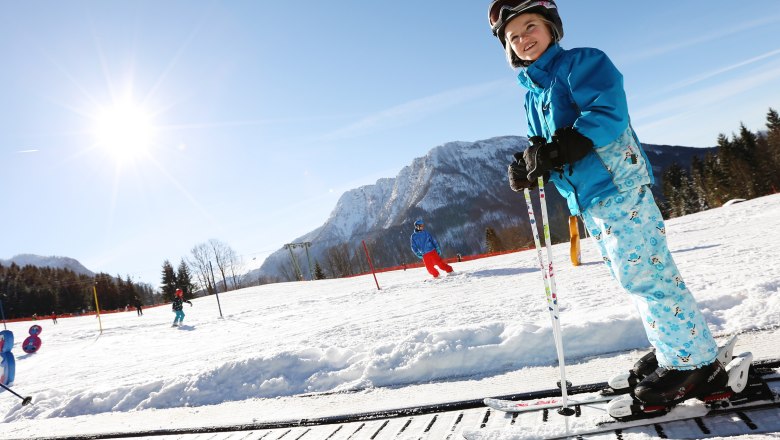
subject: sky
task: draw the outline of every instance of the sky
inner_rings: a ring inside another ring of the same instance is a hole
[[[0,437],[7,439],[144,431],[310,419],[436,404],[551,389],[560,375],[537,253],[530,250],[453,264],[454,274],[433,280],[423,267],[377,274],[378,290],[372,276],[269,284],[225,293],[191,300],[181,327],[170,327],[174,317],[169,304],[146,308],[140,317],[135,310],[94,316],[60,317],[56,325],[49,319],[7,323],[15,341],[16,373],[12,387],[19,395],[32,397],[33,404],[24,406],[14,396],[0,391]],[[735,354],[750,351],[756,360],[776,359],[780,344],[780,266],[775,245],[780,242],[780,193],[667,221],[667,241],[685,282],[695,296],[713,334],[721,344],[737,334]],[[582,266],[572,266],[567,242],[552,247],[567,379],[576,385],[606,381],[610,375],[626,372],[649,348],[638,313],[601,261],[593,238],[582,240]],[[301,437],[306,427],[300,427],[283,438],[368,439],[382,421],[373,421],[354,438],[347,429],[331,438],[320,431]],[[42,326],[40,350],[32,354],[23,353],[21,344],[33,323]],[[458,429],[475,429],[485,414],[476,409],[467,413]],[[395,418],[379,439],[392,438],[406,418]],[[425,438],[446,438],[438,430],[450,428],[446,422]],[[774,414],[775,438],[780,430],[780,419]],[[281,439],[282,429],[264,438]],[[439,417],[451,421],[457,411]],[[669,438],[676,438],[671,426],[666,431]]]
[[[82,1],[56,2],[0,2],[0,152],[2,196],[0,259],[23,253],[76,258],[89,269],[157,285],[165,259],[176,265],[195,246],[214,238],[228,244],[253,268],[269,254],[323,224],[343,192],[392,176],[436,146],[452,141],[474,141],[498,136],[526,134],[521,90],[486,22],[487,1],[402,0],[393,2],[335,1]],[[559,5],[565,29],[564,48],[592,46],[604,50],[623,73],[633,125],[644,143],[713,147],[719,134],[737,132],[741,121],[753,131],[764,128],[767,110],[780,106],[780,44],[777,39],[780,5],[776,0],[755,0],[749,8],[734,8],[731,1],[690,0],[664,8],[653,2],[560,0]]]

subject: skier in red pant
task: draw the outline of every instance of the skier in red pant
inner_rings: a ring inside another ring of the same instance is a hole
[[[422,219],[417,219],[414,224],[414,232],[410,237],[412,251],[420,258],[422,259],[429,273],[435,278],[439,277],[439,273],[435,267],[436,266],[448,273],[453,272],[453,268],[441,259],[439,245],[436,239],[428,232],[424,230],[424,223]]]

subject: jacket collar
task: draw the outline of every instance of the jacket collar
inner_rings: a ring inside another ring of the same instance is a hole
[[[522,69],[518,75],[518,82],[527,89],[532,90],[549,87],[552,81],[554,74],[554,69],[556,62],[563,50],[557,43],[553,43],[536,61],[526,68]]]

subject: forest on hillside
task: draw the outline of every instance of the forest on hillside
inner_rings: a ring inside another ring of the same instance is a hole
[[[76,273],[71,270],[27,265],[21,267],[13,263],[9,266],[0,266],[0,304],[4,319],[11,319],[36,316],[48,316],[52,313],[61,314],[81,314],[95,311],[95,295],[101,310],[122,310],[126,307],[132,307],[136,301],[149,305],[163,301],[155,292],[151,285],[142,283],[133,283],[128,276],[124,279],[101,273],[91,276]]]
[[[741,123],[739,132],[729,137],[723,134],[718,136],[716,152],[705,155],[702,159],[694,158],[688,170],[676,163],[665,170],[663,176],[663,191],[666,201],[662,207],[666,218],[685,215],[721,206],[731,199],[750,199],[778,192],[780,188],[780,117],[775,109],[769,109],[767,116],[766,130],[753,133]]]

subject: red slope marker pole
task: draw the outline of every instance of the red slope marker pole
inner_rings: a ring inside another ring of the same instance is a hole
[[[362,243],[366,256],[376,284],[378,290],[382,290],[381,289],[378,283],[373,264],[372,263],[367,247],[364,240],[363,239]]]

